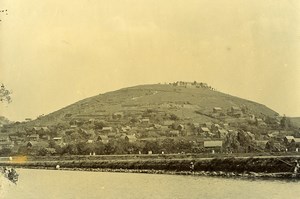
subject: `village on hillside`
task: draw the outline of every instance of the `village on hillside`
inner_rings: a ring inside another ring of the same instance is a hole
[[[167,111],[173,109],[177,109],[190,104],[163,103],[159,105],[162,109],[149,106],[136,109],[130,106],[124,106],[121,111],[111,113],[105,112],[97,114],[80,114],[74,115],[66,113],[63,121],[57,124],[48,126],[36,125],[32,126],[30,118],[23,122],[18,122],[7,124],[1,124],[0,145],[0,155],[27,155],[40,156],[63,155],[99,155],[122,154],[154,154],[211,153],[251,153],[274,152],[278,153],[297,152],[300,145],[300,138],[299,129],[293,126],[287,117],[273,116],[257,116],[246,106],[232,106],[228,108],[216,107],[206,110],[194,110],[195,113],[212,119],[208,121],[195,121],[190,118]],[[176,82],[169,85],[176,87],[214,89],[204,83],[190,82]],[[43,118],[39,117],[37,121]]]

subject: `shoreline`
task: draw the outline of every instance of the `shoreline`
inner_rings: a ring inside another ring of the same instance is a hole
[[[300,180],[300,174],[299,174],[295,177],[292,172],[267,173],[245,172],[241,173],[235,172],[211,171],[193,171],[195,172],[187,171],[170,171],[166,170],[134,169],[125,169],[119,168],[121,169],[99,168],[59,168],[59,169],[48,167],[18,167],[16,168],[23,169],[38,169],[42,170],[65,171],[71,171],[100,172],[123,173],[147,174],[175,175],[195,176],[212,177],[234,178],[251,179],[270,179],[293,180]]]
[[[35,169],[43,169],[56,170],[58,164],[59,166],[59,170],[82,171],[103,172],[143,173],[150,174],[186,175],[203,176],[235,177],[256,178],[271,178],[300,179],[300,175],[293,177],[294,166],[292,164],[294,161],[299,159],[299,157],[284,157],[280,158],[274,157],[244,157],[207,158],[194,158],[166,159],[150,158],[144,159],[140,158],[132,159],[126,159],[126,156],[122,158],[116,157],[111,157],[111,159],[77,159],[68,160],[64,159],[50,160],[38,160],[14,161],[0,162],[0,167],[9,167]]]

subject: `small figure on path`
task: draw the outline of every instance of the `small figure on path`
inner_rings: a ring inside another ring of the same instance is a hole
[[[192,161],[190,164],[190,172],[192,172],[193,174],[194,170],[194,163]]]
[[[298,172],[298,170],[300,166],[297,160],[295,160],[295,165],[294,172],[295,176]]]

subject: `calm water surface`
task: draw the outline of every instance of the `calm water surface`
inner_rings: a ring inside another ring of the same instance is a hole
[[[90,199],[94,198],[113,199],[154,199],[158,198],[169,199],[181,199],[185,198],[192,199],[201,199],[205,198],[214,199],[238,199],[242,198],[265,199],[271,199],[281,198],[296,199],[300,198],[300,181],[259,180],[231,179],[212,177],[186,176],[161,175],[122,173],[89,172],[69,171],[36,170],[22,169],[18,169],[20,174],[18,186],[7,184],[1,187],[5,188],[0,198],[11,199]]]

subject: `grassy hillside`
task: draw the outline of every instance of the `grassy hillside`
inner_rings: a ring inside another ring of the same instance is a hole
[[[215,120],[204,113],[212,111],[213,107],[221,107],[225,112],[233,106],[246,107],[249,111],[249,112],[259,117],[268,116],[275,116],[276,112],[261,104],[229,95],[207,88],[189,88],[165,84],[154,84],[152,85],[144,85],[125,88],[115,91],[102,94],[82,100],[64,108],[29,123],[31,125],[50,125],[78,118],[100,118],[105,115],[110,115],[116,112],[126,112],[135,113],[144,111],[150,109],[174,114],[181,118],[186,118],[192,121],[211,121]]]
[[[296,127],[300,128],[300,117],[292,117],[290,118],[292,125],[294,125]]]

